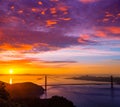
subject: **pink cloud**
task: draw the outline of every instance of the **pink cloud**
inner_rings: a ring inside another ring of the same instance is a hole
[[[78,38],[78,42],[81,43],[85,43],[87,39],[88,41],[90,38],[90,36],[86,34],[83,34],[79,36],[81,37]]]
[[[114,34],[120,34],[120,27],[116,27],[112,26],[113,27],[107,27],[104,29]]]
[[[102,31],[96,31],[95,35],[99,37],[106,37],[106,33]]]
[[[108,26],[110,27],[101,27],[98,29],[95,28],[92,34],[96,37],[97,37],[110,40],[120,40],[120,35],[119,37],[120,31],[120,27],[112,26]],[[91,37],[93,37],[92,35]]]

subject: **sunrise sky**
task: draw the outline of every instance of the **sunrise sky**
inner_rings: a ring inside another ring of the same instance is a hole
[[[26,73],[38,74],[39,73],[56,73],[61,74],[65,73],[69,74],[73,73],[84,74],[119,74],[120,68],[120,0],[0,0],[0,73],[8,73],[11,68],[15,74]]]

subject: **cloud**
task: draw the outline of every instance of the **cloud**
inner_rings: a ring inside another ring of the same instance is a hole
[[[90,38],[91,37],[87,34],[84,34],[80,35],[80,38],[84,40],[89,40]]]
[[[98,2],[100,0],[79,0],[80,2],[85,3],[89,3]]]
[[[0,50],[19,50],[17,51],[26,50],[31,50],[34,46],[33,45],[25,44],[12,44],[4,43],[0,46]]]
[[[95,35],[99,37],[105,38],[107,36],[105,32],[103,31],[96,31]]]
[[[91,57],[98,56],[96,57],[103,56],[101,57],[108,56],[117,56],[120,52],[107,50],[114,47],[110,45],[116,43],[118,49],[118,43],[120,39],[120,29],[119,25],[120,15],[119,3],[120,1],[116,0],[58,0],[42,0],[38,1],[32,0],[0,0],[0,39],[0,52],[1,60],[22,60],[27,58],[31,60],[36,63],[38,58],[38,62],[43,58],[48,60],[48,63],[63,63],[71,62],[72,63],[76,57],[75,61],[83,57]],[[89,49],[98,47],[100,48],[93,50]],[[75,49],[72,47],[83,47],[81,48]],[[87,45],[87,49],[84,49]],[[102,50],[103,47],[105,50]]]
[[[45,63],[77,63],[77,61],[42,61]]]
[[[103,27],[99,29],[101,30],[97,30],[95,35],[99,37],[104,38],[108,40],[120,40],[120,35],[119,37],[120,31],[120,27],[114,26],[110,26],[108,27]]]
[[[104,29],[108,31],[113,34],[120,34],[120,27],[114,26],[110,26],[112,27],[105,27]]]
[[[27,67],[25,66],[35,67],[39,66],[40,68],[53,67],[58,67],[56,68],[60,67],[64,66],[64,65],[77,63],[77,61],[69,60],[62,60],[62,61],[58,59],[59,60],[53,61],[49,61],[41,59],[39,56],[35,57],[37,54],[38,56],[38,53],[31,53],[27,54],[23,52],[13,51],[14,50],[11,50],[7,51],[1,51],[0,56],[1,57],[0,61],[0,65],[7,66],[11,66],[9,67],[13,66],[17,67],[15,66],[23,66]],[[41,53],[39,52],[40,55]]]
[[[57,25],[55,24],[57,24],[57,20],[47,20],[46,22],[47,26]]]
[[[7,61],[16,60],[20,60],[24,59],[24,58],[21,52],[16,51],[12,51],[8,50],[9,51],[1,51],[0,54],[1,59],[0,60],[3,61]]]
[[[119,56],[119,52],[109,50],[101,49],[97,49],[93,48],[95,49],[85,48],[79,48],[79,45],[78,47],[74,46],[76,47],[65,48],[60,50],[48,52],[42,53],[27,53],[24,55],[28,58],[33,58],[49,61],[58,61],[59,58],[59,61],[66,61],[64,60],[72,61],[70,60],[74,59],[74,61],[81,61],[83,59],[85,60],[89,58],[92,58],[105,57]]]
[[[86,41],[90,41],[91,38],[90,37],[88,34],[81,34],[79,38],[78,37],[78,42],[82,43],[86,43]]]
[[[65,35],[65,34],[59,31],[55,31],[53,32],[51,31],[47,32],[33,31],[23,30],[15,29],[17,30],[11,29],[2,29],[3,35],[1,39],[0,44],[1,45],[0,48],[2,50],[16,50],[20,51],[19,50],[23,51],[25,50],[31,52],[47,51],[56,50],[72,46],[81,45],[91,45],[96,44],[96,42],[91,40],[86,39],[85,36],[78,38],[80,37],[66,36]]]

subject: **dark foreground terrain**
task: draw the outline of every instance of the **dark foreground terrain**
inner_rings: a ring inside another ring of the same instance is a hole
[[[11,85],[1,82],[0,83],[0,107],[75,107],[72,102],[63,97],[55,96],[52,97],[48,99],[41,99],[38,97],[44,93],[44,89],[42,87],[32,83],[24,83],[14,84],[10,86]]]

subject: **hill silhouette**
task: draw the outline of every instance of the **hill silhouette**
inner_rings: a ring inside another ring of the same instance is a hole
[[[23,82],[25,83],[21,83],[11,84],[13,85],[6,84],[6,89],[10,94],[12,98],[39,98],[43,93],[44,95],[44,89],[42,87],[30,82]]]
[[[42,87],[30,82],[20,83],[15,84],[11,85],[6,83],[0,82],[0,107],[75,107],[72,102],[63,97],[57,96],[53,96],[52,98],[46,99],[40,99],[40,94],[41,96],[44,92],[44,89]]]

